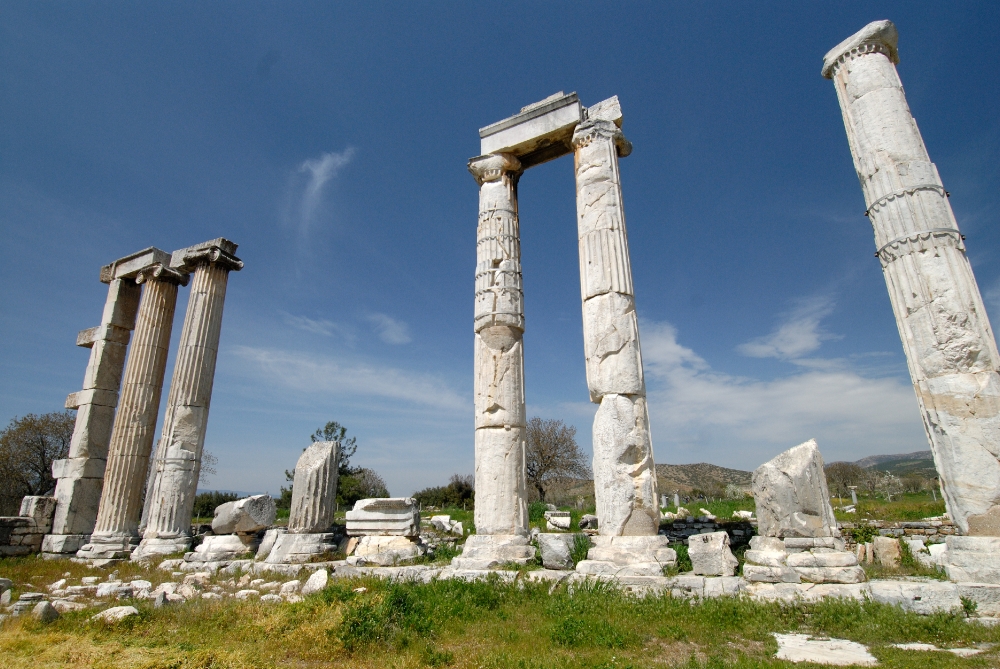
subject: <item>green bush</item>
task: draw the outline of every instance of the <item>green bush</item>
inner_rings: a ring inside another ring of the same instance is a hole
[[[874,537],[879,535],[879,529],[867,523],[862,523],[850,530],[844,530],[845,532],[850,533],[856,543],[868,543],[872,541]]]
[[[582,534],[575,534],[573,540],[573,544],[570,551],[570,558],[572,559],[574,566],[579,562],[586,559],[591,546],[591,542],[589,536],[581,533]]]
[[[687,572],[693,570],[693,565],[689,557],[687,544],[678,542],[670,545],[670,547],[674,549],[677,555],[677,570],[680,572]]]
[[[530,502],[528,509],[529,515],[529,522],[539,522],[544,519],[544,515],[548,508],[546,503],[540,501]]]
[[[225,503],[238,500],[240,496],[234,493],[227,493],[216,491],[211,491],[197,494],[194,501],[193,518],[213,518],[215,508]]]

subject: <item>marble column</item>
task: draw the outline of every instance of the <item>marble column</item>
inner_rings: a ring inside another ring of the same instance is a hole
[[[470,159],[469,169],[480,187],[474,320],[475,480],[477,495],[474,516],[476,534],[469,538],[462,556],[454,561],[456,566],[472,568],[489,566],[503,561],[528,559],[528,520],[525,471],[526,437],[523,350],[524,323],[517,193],[517,182],[521,172],[521,163],[510,154],[493,154]]]
[[[656,536],[659,528],[656,482],[624,214],[618,160],[631,152],[631,146],[615,122],[592,115],[576,127],[572,140],[576,176],[578,228],[586,369],[591,401],[600,405],[594,420],[593,437],[595,500],[601,536]]]
[[[121,396],[112,434],[96,526],[89,542],[77,553],[78,557],[96,559],[127,559],[139,539],[137,530],[142,510],[142,500],[158,415],[179,284],[187,284],[187,276],[158,263],[139,273],[135,282],[144,286],[133,338],[123,380]]]
[[[174,252],[170,267],[180,271],[193,272],[189,300],[177,354],[160,441],[147,492],[146,524],[139,547],[132,554],[132,560],[142,560],[151,556],[188,550],[191,542],[190,527],[206,431],[229,271],[242,269],[243,263],[232,255],[237,245],[225,240],[215,240],[204,244]]]
[[[894,64],[898,61],[896,28],[889,20],[872,23],[828,52],[821,73],[834,82],[876,245],[924,425],[943,487],[948,511],[963,534],[1000,536],[1000,356],[948,197],[935,165],[931,161],[909,108]]]
[[[72,556],[88,539],[93,530],[98,510],[106,461],[127,347],[134,324],[141,290],[133,279],[109,277],[102,276],[102,281],[110,284],[101,325],[78,333],[77,346],[90,348],[91,352],[82,390],[68,395],[65,408],[77,410],[75,426],[67,458],[53,462],[53,474],[57,481],[55,495],[57,502],[51,533],[43,539],[42,552],[54,556]]]

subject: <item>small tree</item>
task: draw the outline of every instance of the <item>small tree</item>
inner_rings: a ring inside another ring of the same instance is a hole
[[[448,485],[428,488],[415,492],[412,496],[423,506],[465,508],[474,503],[474,475],[468,475],[463,476],[456,474],[451,476]]]
[[[537,491],[540,499],[544,501],[548,484],[554,480],[564,478],[591,478],[591,472],[584,455],[575,440],[576,427],[566,426],[562,420],[544,419],[534,416],[527,425],[526,479]]]
[[[846,497],[850,495],[850,486],[861,486],[870,479],[870,472],[853,463],[845,462],[833,462],[824,467],[825,474],[830,492],[839,497]]]
[[[75,413],[68,411],[38,415],[32,414],[12,419],[6,428],[0,432],[0,515],[12,515],[18,512],[21,499],[25,496],[50,494],[54,489],[55,481],[52,475],[52,464],[55,460],[63,458],[67,455],[75,424]]]

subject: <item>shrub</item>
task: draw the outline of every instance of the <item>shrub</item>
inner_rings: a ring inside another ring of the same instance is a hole
[[[586,560],[591,546],[591,542],[589,536],[585,534],[574,534],[573,544],[570,551],[570,557],[575,566],[579,561]]]
[[[529,522],[539,522],[544,519],[544,515],[548,508],[546,502],[535,501],[530,503],[528,508],[529,518]]]
[[[685,572],[693,570],[693,565],[689,557],[687,544],[683,543],[674,543],[669,546],[674,549],[677,555],[677,570],[680,572]]]
[[[468,476],[453,475],[448,485],[423,489],[413,494],[413,498],[420,504],[424,506],[432,506],[440,508],[450,507],[470,509],[474,507],[474,491],[472,477]]]
[[[215,508],[222,504],[240,499],[239,494],[215,491],[211,491],[197,494],[194,501],[193,518],[213,518]]]

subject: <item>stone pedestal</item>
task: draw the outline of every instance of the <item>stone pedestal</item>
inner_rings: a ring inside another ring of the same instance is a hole
[[[483,535],[477,534],[469,536],[464,545],[462,555],[453,559],[451,564],[453,568],[475,570],[494,569],[506,563],[524,565],[535,558],[535,548],[531,545],[527,536],[494,534],[490,535]]]
[[[229,271],[241,269],[244,263],[234,256],[237,245],[225,239],[218,239],[174,252],[170,267],[183,272],[193,272],[188,306],[182,331],[160,440],[147,493],[143,539],[131,558],[138,560],[175,551],[186,551],[190,546],[190,526],[210,406]]]
[[[91,352],[82,390],[68,396],[65,407],[78,410],[68,458],[53,462],[53,475],[57,480],[55,495],[57,502],[51,533],[43,541],[42,551],[50,556],[72,556],[89,538],[94,529],[99,507],[108,450],[128,343],[135,324],[141,288],[132,279],[109,276],[102,270],[102,280],[110,285],[100,326],[79,332],[77,346],[90,348]],[[131,257],[116,262],[127,262]]]
[[[588,110],[588,119],[576,126],[572,139],[575,155],[578,226],[585,354],[590,400],[600,405],[593,424],[595,500],[601,536],[649,536],[657,534],[659,523],[656,482],[634,298],[618,164],[618,157],[630,154],[631,148],[618,126],[622,120],[616,97]]]
[[[187,284],[187,277],[160,264],[155,264],[138,273],[137,283],[144,285],[135,330],[122,385],[122,391],[111,439],[101,501],[94,531],[89,542],[77,552],[77,557],[89,559],[127,559],[139,541],[138,528],[142,510],[142,499],[158,414],[179,283]]]
[[[751,549],[745,553],[744,578],[749,582],[778,583],[828,583],[849,584],[865,582],[866,578],[864,571],[859,565],[855,554],[845,550],[845,542],[839,537],[793,538],[780,539],[775,537],[754,536],[751,540]]]
[[[922,416],[949,512],[962,534],[1000,536],[1000,355],[947,193],[908,107],[894,63],[898,62],[896,27],[888,20],[871,23],[830,51],[825,57],[822,74],[834,81],[852,154],[875,236],[876,246]]]
[[[676,552],[669,545],[669,538],[660,535],[642,536],[617,536],[597,535],[590,538],[593,546],[588,553],[587,559],[579,562],[575,568],[579,574],[622,577],[643,576],[664,576],[664,569],[677,566]]]
[[[320,561],[326,558],[330,558],[339,551],[341,535],[327,532],[327,533],[294,534],[288,533],[278,535],[274,544],[264,562],[268,564],[299,564]]]

